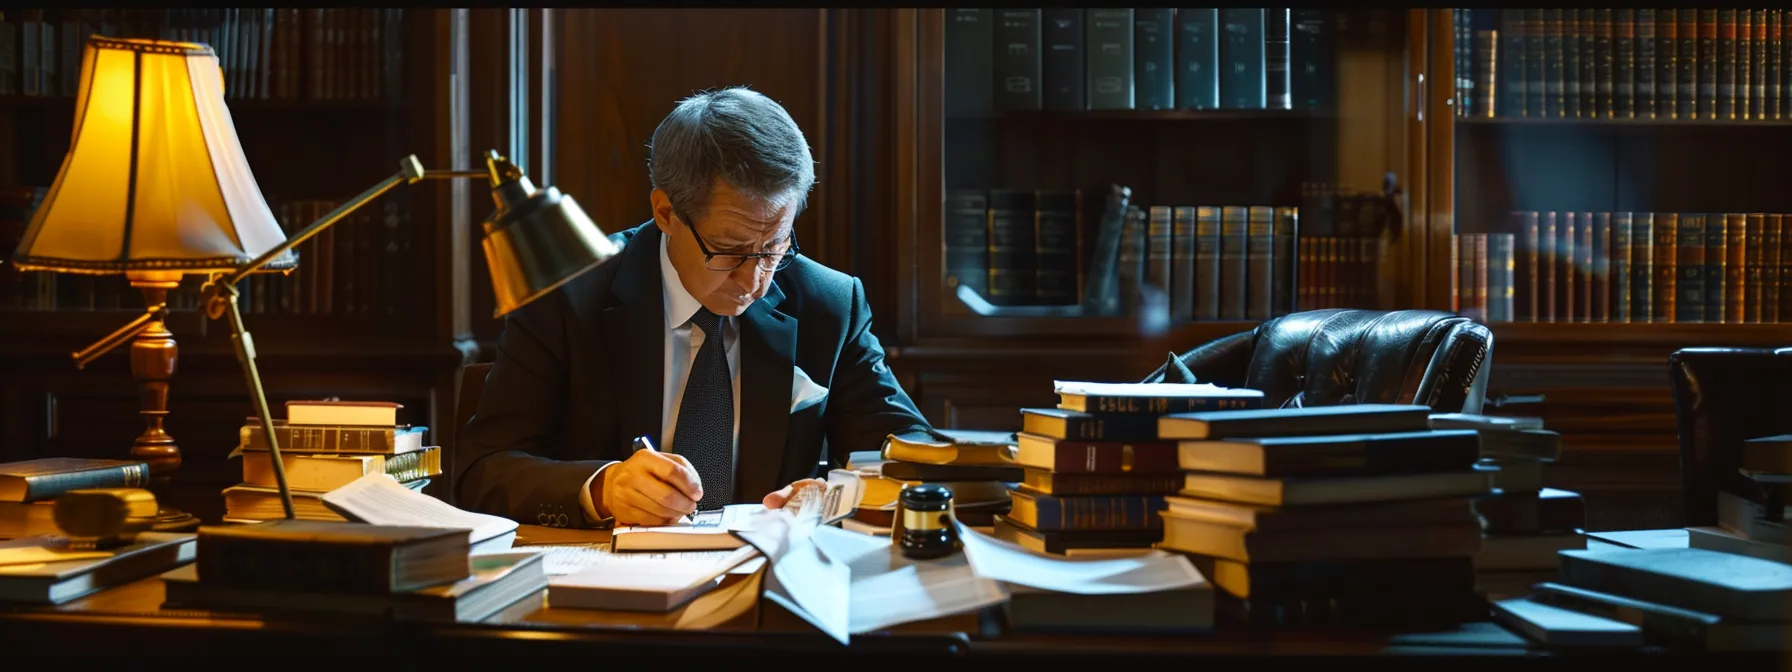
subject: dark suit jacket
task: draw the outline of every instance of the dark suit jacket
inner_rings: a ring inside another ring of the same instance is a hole
[[[583,526],[579,495],[584,482],[603,464],[628,458],[635,436],[659,437],[662,429],[663,351],[666,334],[659,252],[661,232],[651,222],[612,236],[624,251],[556,291],[509,314],[476,411],[459,437],[455,491],[460,506],[532,524]],[[830,465],[843,466],[849,452],[878,449],[888,434],[925,427],[926,422],[888,369],[880,342],[869,330],[871,316],[860,281],[801,256],[776,275],[772,289],[739,317],[740,422],[734,494],[737,502],[758,502],[763,495],[816,472],[826,443]],[[824,401],[794,414],[790,412],[794,364],[830,392]]]

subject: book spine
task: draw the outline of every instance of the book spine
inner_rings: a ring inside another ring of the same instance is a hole
[[[992,35],[994,46],[992,61],[993,98],[996,110],[1039,110],[1043,105],[1041,8],[1026,9],[997,9]]]
[[[1679,232],[1680,218],[1678,213],[1654,213],[1653,230],[1653,277],[1655,281],[1651,290],[1653,323],[1674,323],[1678,317],[1679,245]]]
[[[1261,398],[1193,397],[1166,397],[1090,395],[1084,397],[1084,412],[1103,414],[1138,414],[1157,415],[1225,410],[1245,410],[1261,408]]]
[[[17,477],[24,482],[23,497],[12,501],[31,502],[50,500],[70,491],[79,489],[134,488],[146,487],[149,476],[147,463],[137,463],[97,467],[55,473],[39,474]]]
[[[1043,103],[1046,110],[1079,111],[1086,108],[1084,67],[1086,57],[1084,51],[1084,10],[1079,8],[1047,8],[1043,10],[1042,47],[1042,80],[1044,88]]]
[[[1764,217],[1764,229],[1762,239],[1761,274],[1762,300],[1762,323],[1778,323],[1784,313],[1781,308],[1783,290],[1781,283],[1783,279],[1782,266],[1785,262],[1782,249],[1783,241],[1783,216],[1779,214],[1769,214]]]
[[[1745,305],[1743,321],[1749,323],[1760,323],[1764,321],[1763,302],[1763,267],[1765,236],[1765,215],[1758,213],[1749,213],[1746,222],[1746,239],[1743,244],[1745,249],[1743,283],[1744,289],[1742,293]]]
[[[393,592],[392,550],[385,546],[357,544],[331,544],[308,542],[284,542],[261,539],[242,539],[214,536],[201,532],[195,561],[201,581],[220,585],[361,594],[384,594]]]
[[[1699,118],[1699,102],[1701,94],[1701,84],[1700,57],[1701,51],[1699,9],[1679,9],[1676,33],[1677,37],[1676,61],[1677,67],[1675,82],[1676,92],[1676,115],[1678,119],[1687,120]]]
[[[283,452],[330,452],[390,454],[397,450],[397,437],[400,431],[392,429],[339,427],[297,427],[282,424],[273,429]],[[258,424],[247,424],[240,430],[243,449],[265,451],[269,450],[265,430]]]
[[[1677,302],[1673,314],[1673,321],[1680,323],[1696,323],[1705,321],[1706,285],[1705,218],[1703,214],[1689,214],[1680,215],[1676,240]]]
[[[1633,228],[1631,212],[1619,212],[1610,214],[1610,255],[1608,276],[1609,294],[1606,298],[1611,322],[1624,323],[1631,321],[1631,310],[1633,305],[1632,292],[1631,261],[1633,252],[1631,234]]]
[[[1175,442],[1140,442],[1059,440],[1054,448],[1053,471],[1057,473],[1092,474],[1160,474],[1177,472],[1180,468],[1178,460],[1178,448]]]
[[[1460,430],[1455,432],[1386,439],[1354,440],[1335,443],[1315,443],[1266,447],[1263,473],[1253,475],[1269,478],[1293,478],[1315,476],[1370,475],[1431,472],[1469,469],[1480,456],[1480,436],[1475,430]]]
[[[1653,243],[1654,229],[1654,213],[1642,212],[1629,213],[1631,226],[1628,238],[1631,249],[1629,260],[1630,275],[1629,308],[1629,321],[1645,323],[1653,321],[1654,247]]]
[[[1162,528],[1162,517],[1157,514],[1165,508],[1165,497],[1156,495],[1093,495],[1072,497],[1047,496],[1034,498],[1036,512],[1034,528],[1042,532],[1065,531],[1112,531],[1153,530]]]
[[[1634,104],[1633,113],[1636,118],[1647,119],[1655,117],[1657,103],[1656,62],[1656,41],[1655,36],[1656,10],[1647,8],[1635,9],[1635,21],[1632,43],[1635,56],[1632,71],[1634,83]]]
[[[1729,238],[1728,234],[1730,221],[1724,213],[1708,213],[1703,216],[1703,264],[1704,274],[1703,283],[1704,307],[1702,313],[1704,323],[1722,323],[1727,313],[1726,292]]]
[[[1678,24],[1676,11],[1670,9],[1656,10],[1654,44],[1655,76],[1655,119],[1678,119],[1679,84],[1678,79]]]
[[[1746,322],[1747,310],[1747,261],[1750,222],[1744,213],[1730,213],[1725,215],[1725,229],[1723,279],[1724,307],[1719,321],[1732,324]]]
[[[1174,62],[1175,51],[1174,10],[1167,8],[1134,8],[1134,54],[1135,108],[1152,110],[1161,109],[1173,109],[1175,105],[1174,81],[1175,77]]]
[[[1064,440],[1099,441],[1155,441],[1157,436],[1158,416],[1149,414],[1080,414],[1062,418],[1063,426],[1061,436],[1055,437]],[[1048,418],[1048,422],[1056,422],[1061,419],[1042,416]],[[1052,435],[1048,432],[1036,432],[1028,428],[1028,432]]]
[[[1109,494],[1170,494],[1180,490],[1185,479],[1179,470],[1158,474],[1140,474],[1129,472],[1125,474],[1044,472],[1030,469],[1023,486],[1036,492],[1058,496],[1102,495]]]

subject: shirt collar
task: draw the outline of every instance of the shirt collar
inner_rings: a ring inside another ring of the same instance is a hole
[[[669,258],[667,236],[660,236],[659,253],[665,315],[667,329],[675,329],[684,326],[702,305],[692,296],[684,286]]]

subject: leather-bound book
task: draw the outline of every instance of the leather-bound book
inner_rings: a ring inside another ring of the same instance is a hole
[[[300,520],[276,520],[247,525],[202,527],[198,532],[197,570],[201,582],[260,588],[370,594],[400,593],[465,579],[469,576],[469,537],[465,529],[371,525],[358,523]]]

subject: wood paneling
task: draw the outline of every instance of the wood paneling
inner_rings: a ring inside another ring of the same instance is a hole
[[[560,69],[557,187],[576,198],[597,224],[610,233],[634,226],[651,218],[649,197],[652,187],[647,165],[649,142],[656,127],[681,99],[704,89],[745,84],[781,103],[803,130],[817,157],[827,157],[823,85],[827,62],[825,10],[814,9],[577,9],[562,10],[563,35]],[[818,191],[796,223],[799,241],[827,240],[818,230],[828,209],[826,191]],[[819,184],[827,184],[833,174],[824,162],[817,168]]]

